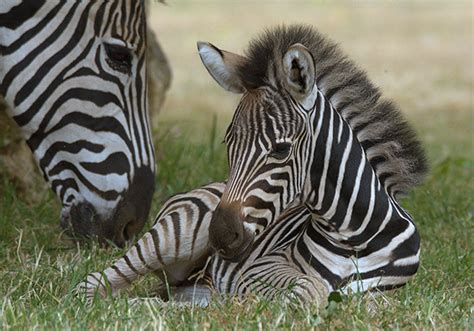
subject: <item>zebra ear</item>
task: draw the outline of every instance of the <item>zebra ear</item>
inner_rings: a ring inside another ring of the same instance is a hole
[[[314,60],[309,50],[301,44],[298,43],[291,46],[290,47],[283,57],[283,66],[286,84],[289,91],[297,100],[304,101],[310,95],[314,86],[315,78],[315,69]]]
[[[229,91],[240,94],[245,92],[246,90],[238,74],[238,70],[239,64],[243,62],[246,59],[244,57],[233,53],[221,50],[209,43],[205,42],[198,42],[197,44],[199,55],[204,65],[210,74],[217,82],[220,86]]]

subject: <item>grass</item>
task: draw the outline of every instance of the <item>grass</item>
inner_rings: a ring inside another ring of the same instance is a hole
[[[340,42],[391,98],[395,99],[418,131],[428,153],[431,168],[427,181],[401,202],[413,216],[422,236],[422,263],[417,276],[407,286],[372,300],[368,295],[349,296],[320,309],[313,307],[305,308],[251,297],[242,302],[213,303],[207,309],[164,306],[148,302],[131,305],[128,298],[148,295],[154,287],[154,277],[147,277],[117,299],[100,301],[89,307],[71,295],[72,288],[89,272],[103,269],[125,251],[115,248],[102,249],[94,245],[77,246],[61,234],[58,223],[59,205],[52,193],[39,190],[40,202],[26,203],[14,185],[0,172],[0,329],[211,329],[474,329],[474,244],[473,200],[474,194],[474,170],[472,82],[472,38],[470,4],[461,2],[432,4],[408,2],[396,6],[392,3],[352,5],[346,6],[315,1],[299,2],[297,7],[285,2],[252,4],[255,8],[248,10],[249,3],[231,2],[229,9],[219,2],[170,2],[168,7],[158,5],[152,12],[151,23],[157,29],[174,71],[174,81],[154,132],[158,159],[157,189],[151,213],[156,213],[167,196],[211,181],[224,179],[227,172],[225,150],[220,142],[238,98],[220,91],[208,77],[198,62],[194,42],[199,39],[208,39],[237,52],[260,27],[280,21],[311,21]],[[238,23],[243,16],[246,24],[242,27]]]

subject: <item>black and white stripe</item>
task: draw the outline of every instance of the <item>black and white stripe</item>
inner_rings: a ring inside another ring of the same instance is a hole
[[[221,183],[213,183],[186,193],[175,195],[166,202],[157,216],[153,227],[134,246],[129,249],[125,255],[104,271],[89,274],[84,282],[80,283],[77,287],[77,291],[84,292],[89,299],[93,298],[97,291],[103,298],[108,294],[107,289],[111,291],[111,295],[116,295],[121,290],[127,287],[140,276],[152,272],[156,274],[171,286],[179,286],[187,283],[188,278],[194,270],[202,269],[206,261],[211,255],[211,250],[209,244],[209,225],[212,215],[220,200],[225,184]]]
[[[0,3],[0,92],[11,109],[10,115],[18,124],[46,179],[62,203],[61,224],[67,228],[72,227],[73,232],[115,241],[118,245],[142,228],[147,216],[154,187],[155,160],[148,118],[146,68],[146,25],[143,1],[120,0],[116,1],[81,1],[7,0]]]
[[[179,270],[186,270],[181,276],[186,277],[193,268],[205,265],[200,260],[209,255],[209,245],[216,251],[206,269],[216,291],[236,295],[255,293],[270,298],[283,297],[309,303],[323,303],[331,291],[358,292],[376,288],[387,289],[404,285],[416,272],[419,264],[420,240],[411,216],[396,201],[397,194],[420,181],[426,167],[423,153],[414,135],[395,107],[368,92],[378,93],[365,76],[341,55],[334,46],[309,27],[293,26],[268,31],[261,39],[252,43],[247,58],[221,50],[210,44],[199,42],[198,47],[204,64],[219,84],[228,90],[244,94],[226,134],[230,169],[229,180],[212,193],[204,188],[173,198],[165,207],[153,229],[121,260],[104,273],[114,290],[146,271],[163,270],[170,275]],[[80,284],[79,289],[86,290],[90,299],[97,287],[105,296],[105,280],[97,272]],[[194,210],[206,200],[206,212],[201,214],[188,212],[173,214],[183,200],[187,210]],[[207,248],[199,258],[188,258],[196,240]],[[169,268],[162,256],[164,251],[173,251],[172,260],[177,264],[183,256],[188,260]],[[170,241],[151,240],[172,228],[176,230]],[[203,224],[210,232],[201,232]]]
[[[312,132],[304,143],[313,147],[315,152],[310,156],[309,191],[298,207],[289,210],[280,216],[254,243],[249,255],[242,258],[241,262],[231,263],[217,257],[212,267],[211,275],[218,290],[240,295],[255,291],[270,297],[281,294],[282,290],[289,288],[303,276],[308,278],[320,286],[311,285],[307,290],[294,288],[304,300],[321,299],[321,294],[336,290],[349,291],[363,291],[375,288],[392,288],[402,285],[416,273],[419,261],[419,237],[412,219],[387,192],[381,184],[349,126],[333,107],[328,103],[322,92],[318,90],[315,107],[307,113]],[[299,107],[293,107],[293,111],[307,111]]]

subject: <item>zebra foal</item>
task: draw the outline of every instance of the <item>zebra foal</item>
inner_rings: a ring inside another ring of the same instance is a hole
[[[414,133],[391,102],[382,99],[381,94],[369,81],[365,74],[343,55],[336,46],[310,27],[296,25],[269,30],[251,43],[245,56],[223,51],[208,43],[197,43],[201,59],[211,75],[223,88],[243,95],[225,135],[230,169],[228,182],[219,185],[203,219],[196,213],[182,213],[172,218],[173,200],[167,203],[152,231],[159,232],[178,224],[182,225],[167,244],[153,239],[153,233],[147,235],[121,259],[104,273],[91,274],[79,287],[91,297],[98,288],[103,295],[106,287],[105,275],[113,291],[131,281],[139,274],[166,268],[161,252],[175,248],[174,260],[179,261],[181,256],[189,257],[189,251],[177,249],[199,241],[206,248],[201,256],[188,259],[185,263],[189,271],[203,263],[204,257],[215,251],[206,269],[217,292],[238,295],[256,293],[270,299],[283,295],[296,298],[305,303],[323,303],[330,291],[358,292],[376,288],[387,289],[401,286],[415,274],[419,264],[419,237],[411,217],[399,204],[397,198],[421,181],[426,169],[424,154]],[[180,196],[190,210],[200,204],[192,192]],[[203,225],[208,226],[208,232],[201,230]]]

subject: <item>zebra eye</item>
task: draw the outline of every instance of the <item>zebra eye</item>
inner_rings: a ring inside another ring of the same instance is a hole
[[[291,143],[287,142],[284,142],[273,145],[269,155],[274,158],[278,160],[282,160],[288,157],[290,153],[291,149]]]
[[[132,65],[132,56],[131,51],[127,48],[122,46],[105,43],[105,48],[107,56],[106,60],[110,67],[115,70],[119,71],[126,74],[130,73]]]

